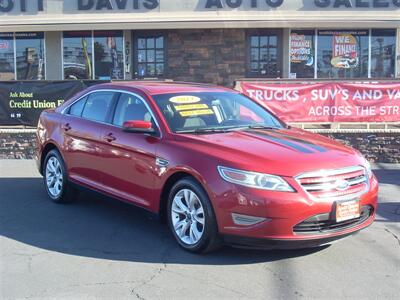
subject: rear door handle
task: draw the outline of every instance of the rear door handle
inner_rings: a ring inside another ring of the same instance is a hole
[[[109,134],[103,137],[103,140],[107,142],[112,142],[116,140],[116,137],[111,133],[109,133]]]
[[[67,124],[62,125],[62,129],[65,131],[68,131],[72,129],[69,123],[65,123]]]

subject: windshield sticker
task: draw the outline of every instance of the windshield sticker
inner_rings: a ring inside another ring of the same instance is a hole
[[[183,105],[178,105],[174,106],[176,110],[176,111],[193,110],[205,109],[209,109],[209,106],[206,104],[187,104]]]
[[[190,117],[204,115],[213,115],[214,113],[214,111],[210,109],[205,109],[201,110],[197,110],[185,111],[181,111],[180,114],[183,117]]]
[[[201,98],[194,96],[188,95],[185,95],[181,96],[177,96],[170,98],[170,100],[169,101],[176,104],[189,104],[196,103],[201,101]]]

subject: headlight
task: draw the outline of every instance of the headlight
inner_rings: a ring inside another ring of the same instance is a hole
[[[373,174],[372,169],[372,167],[369,161],[364,157],[363,156],[364,162],[364,166],[366,169],[367,173],[369,177],[370,178],[371,178]]]
[[[295,191],[284,179],[278,176],[260,173],[254,172],[244,171],[230,168],[219,166],[218,169],[220,176],[225,180],[231,183],[259,189],[269,190],[274,191],[291,192]]]
[[[366,170],[369,178],[371,178],[373,174],[372,167],[370,163],[364,156],[360,151],[356,150],[356,151],[361,159],[362,159],[363,163],[363,166]]]

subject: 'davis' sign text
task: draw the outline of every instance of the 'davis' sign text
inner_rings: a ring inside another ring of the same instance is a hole
[[[78,10],[89,10],[93,9],[98,10],[106,9],[110,10],[115,9],[124,10],[129,7],[135,9],[139,9],[144,8],[150,10],[157,8],[159,5],[159,0],[130,0],[132,1],[124,0],[115,1],[107,0],[78,0]]]

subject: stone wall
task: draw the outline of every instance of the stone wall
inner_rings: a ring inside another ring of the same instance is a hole
[[[32,159],[34,155],[36,142],[35,133],[0,133],[0,159]]]
[[[344,144],[349,145],[361,151],[371,162],[394,163],[400,163],[400,135],[397,133],[379,133],[375,134],[369,133],[339,133],[335,134],[324,134],[339,141]],[[0,159],[29,159],[33,158],[35,146],[35,133],[0,133]]]
[[[333,138],[346,145],[351,146],[357,149],[364,154],[367,159],[372,162],[391,163],[400,163],[400,133],[337,133],[335,134],[327,134],[327,136]]]
[[[168,77],[177,81],[185,81],[209,83],[233,87],[235,80],[244,76],[246,67],[246,42],[245,44],[246,37],[245,30],[241,29],[211,29],[205,30],[174,30],[168,31],[167,37]]]

